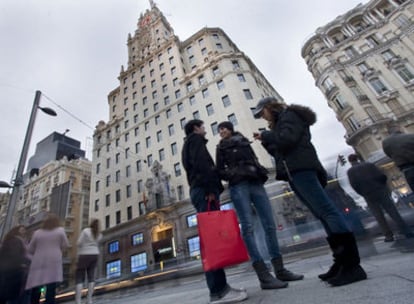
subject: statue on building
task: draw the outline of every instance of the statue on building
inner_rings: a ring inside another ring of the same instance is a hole
[[[147,207],[147,211],[151,211],[169,205],[175,201],[175,191],[171,188],[170,183],[170,176],[166,172],[162,170],[162,165],[158,161],[154,161],[154,163],[151,169],[152,177],[147,179],[145,185],[148,191],[148,195],[146,207]]]

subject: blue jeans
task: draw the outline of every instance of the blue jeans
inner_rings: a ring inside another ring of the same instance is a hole
[[[316,218],[320,220],[325,229],[326,233],[330,236],[334,234],[351,232],[345,221],[344,217],[337,208],[330,198],[329,198],[321,185],[317,176],[317,171],[312,170],[295,172],[291,173],[292,179],[289,183],[292,189],[298,197],[309,209]]]
[[[223,269],[216,269],[218,270],[204,272],[205,274],[207,285],[210,291],[210,296],[215,297],[215,296],[222,297],[226,292],[228,287],[227,286],[226,276]],[[207,194],[203,188],[191,188],[190,191],[190,197],[193,205],[198,212],[207,212],[208,202],[206,199]],[[215,204],[211,204],[211,210],[218,210]],[[219,192],[215,193],[217,200],[219,199]]]
[[[253,210],[251,204],[252,202],[254,206],[265,233],[265,238],[268,251],[271,258],[277,258],[281,256],[276,232],[276,226],[271,205],[263,184],[255,182],[244,181],[230,187],[230,195],[234,205],[240,221],[242,234],[252,262],[255,262],[263,260],[257,247],[253,231],[254,231]]]

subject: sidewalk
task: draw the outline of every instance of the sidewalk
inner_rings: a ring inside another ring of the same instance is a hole
[[[285,265],[292,271],[303,273],[305,277],[304,281],[290,282],[288,288],[276,290],[261,290],[254,272],[247,263],[227,270],[228,283],[236,287],[244,286],[247,290],[249,297],[244,303],[255,303],[268,304],[272,303],[307,304],[365,304],[370,303],[374,304],[391,303],[405,304],[414,303],[414,240],[403,246],[407,242],[384,243],[381,238],[370,242],[359,242],[362,259],[362,264],[368,275],[368,280],[341,287],[331,287],[318,279],[316,275],[327,270],[332,262],[328,248],[324,247],[293,255],[285,255]],[[183,304],[208,303],[208,292],[203,274],[195,274],[187,277],[177,277],[173,279],[161,282],[154,281],[147,285],[120,290],[95,296],[94,303],[99,304],[130,304],[134,303],[145,304]],[[75,302],[71,300],[63,303],[71,304]]]

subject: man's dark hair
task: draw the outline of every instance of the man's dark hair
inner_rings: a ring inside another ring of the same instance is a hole
[[[198,119],[194,119],[187,122],[184,128],[186,136],[190,135],[194,131],[194,127],[201,127],[204,123],[203,121]]]

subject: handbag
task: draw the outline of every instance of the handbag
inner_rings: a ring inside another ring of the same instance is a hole
[[[241,236],[240,230],[235,211],[233,209],[227,210],[219,210],[211,211],[210,206],[211,202],[209,200],[208,204],[208,208],[206,212],[197,213],[198,229],[202,262],[203,268],[205,272],[220,269],[225,267],[242,263],[249,260],[247,249]]]

